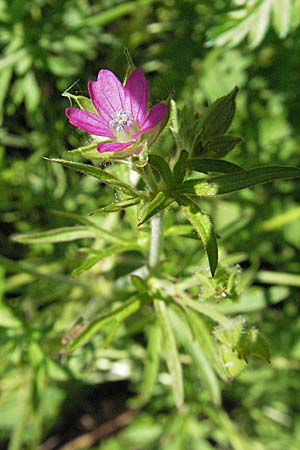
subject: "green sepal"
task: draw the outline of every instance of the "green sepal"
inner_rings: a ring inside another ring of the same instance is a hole
[[[246,368],[247,364],[245,360],[240,358],[236,350],[225,345],[221,344],[219,348],[219,358],[221,365],[228,377],[229,381],[236,377]]]
[[[256,328],[252,326],[248,326],[244,331],[240,340],[237,347],[237,351],[240,357],[244,358],[246,361],[248,356],[252,356],[266,360],[269,362],[271,357],[271,353],[269,345],[267,341],[263,335]]]
[[[217,241],[213,226],[211,220],[207,214],[201,210],[197,204],[196,204],[190,199],[182,195],[176,195],[175,199],[179,204],[184,214],[190,222],[197,234],[200,238],[203,243],[208,258],[210,270],[213,277],[217,267],[218,261],[218,252]]]
[[[182,110],[178,109],[175,101],[171,99],[171,123],[170,128],[176,142],[178,150],[185,149],[190,155],[193,151],[196,143],[197,142],[202,130],[202,122],[195,112],[193,106],[191,105],[184,106]]]
[[[242,316],[238,316],[231,320],[226,324],[215,328],[213,332],[216,339],[222,344],[235,351],[239,358],[243,358],[247,363],[248,357],[253,356],[269,361],[271,356],[270,349],[267,341],[255,327],[249,325]]]
[[[221,325],[213,329],[213,334],[218,341],[223,344],[236,349],[242,336],[246,326],[246,322],[244,318],[240,315],[230,320],[224,325]]]
[[[227,131],[231,124],[235,113],[235,102],[236,96],[238,92],[238,88],[236,86],[230,93],[216,100],[209,108],[202,123],[203,131],[201,134],[201,141],[202,145],[206,143],[213,137],[223,135]]]
[[[77,96],[68,92],[64,92],[62,95],[70,99],[75,100],[80,109],[90,112],[98,114],[91,99],[87,97],[81,95]]]
[[[76,96],[75,100],[80,108],[80,109],[97,114],[98,114],[91,99],[88,98],[80,95],[81,96]]]

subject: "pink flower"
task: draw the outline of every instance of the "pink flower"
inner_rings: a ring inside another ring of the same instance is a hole
[[[71,107],[66,109],[66,114],[71,124],[91,134],[107,138],[106,142],[101,142],[97,147],[98,152],[119,152],[127,149],[128,154],[139,153],[153,142],[161,130],[162,124],[168,112],[168,106],[165,104],[155,104],[148,113],[149,83],[145,78],[142,70],[136,69],[131,73],[124,86],[116,76],[109,70],[100,70],[97,81],[89,81],[88,86],[90,97],[97,112],[95,113]]]

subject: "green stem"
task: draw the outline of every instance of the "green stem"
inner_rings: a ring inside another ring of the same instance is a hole
[[[164,217],[164,210],[154,215],[151,221],[151,239],[150,244],[149,265],[150,269],[155,270],[159,264],[160,260],[160,255],[162,247],[163,239]]]

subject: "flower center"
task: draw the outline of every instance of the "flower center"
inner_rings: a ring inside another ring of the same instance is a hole
[[[119,133],[124,131],[128,132],[125,127],[130,128],[133,124],[130,113],[122,111],[116,111],[118,112],[113,112],[111,115],[112,119],[109,123],[112,128],[117,132]]]

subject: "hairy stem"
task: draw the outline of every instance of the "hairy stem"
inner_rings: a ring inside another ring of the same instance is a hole
[[[162,247],[163,238],[164,216],[164,210],[152,217],[151,224],[151,236],[150,247],[149,262],[149,266],[151,270],[155,270],[159,264],[160,259],[160,255]]]

